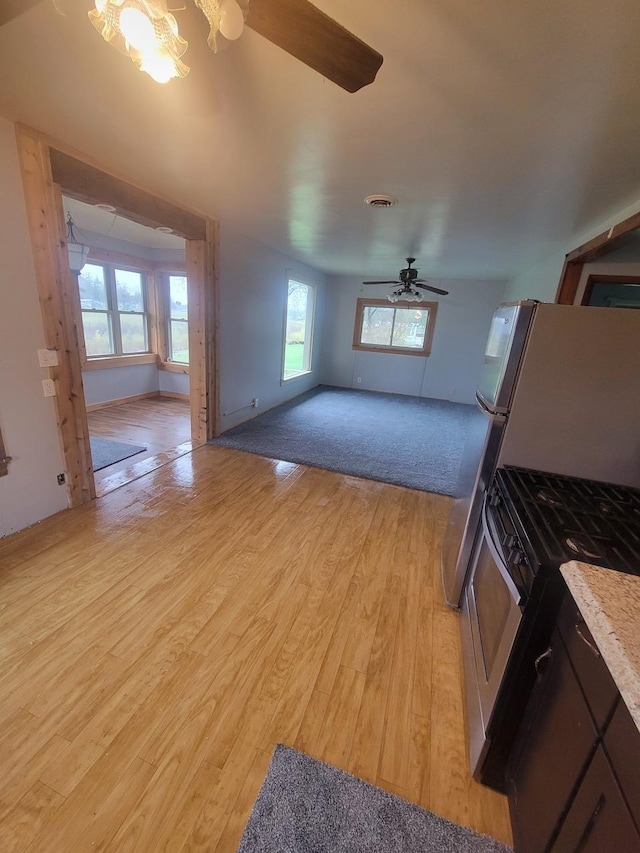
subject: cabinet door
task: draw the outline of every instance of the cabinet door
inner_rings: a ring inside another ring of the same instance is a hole
[[[616,782],[602,748],[598,747],[566,817],[559,834],[551,849],[552,853],[602,853],[608,851],[623,853],[640,853],[640,837]]]
[[[579,685],[557,629],[551,641],[551,654],[529,704],[513,755],[513,761],[508,771],[508,790],[516,850],[528,853],[542,853],[548,846],[595,748],[597,735]]]
[[[604,745],[622,792],[627,802],[637,827],[640,827],[640,733],[624,702],[620,701],[605,735]]]

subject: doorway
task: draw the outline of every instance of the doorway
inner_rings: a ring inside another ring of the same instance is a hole
[[[185,241],[175,235],[140,225],[103,206],[96,207],[62,195],[65,215],[72,218],[75,238],[90,251],[85,264],[75,277],[80,301],[80,315],[77,319],[83,384],[96,495],[102,495],[192,449],[190,415],[188,291],[185,262]]]
[[[78,285],[70,271],[67,257],[63,197],[93,206],[98,205],[138,225],[170,232],[184,241],[184,275],[188,288],[189,418],[192,447],[201,445],[218,432],[217,339],[216,332],[218,229],[216,222],[175,205],[91,165],[76,154],[69,153],[37,131],[18,125],[17,136],[32,246],[47,348],[57,352],[56,364],[49,368],[56,390],[55,400],[70,506],[77,506],[96,497],[96,487],[92,466],[89,426],[83,379],[83,348],[82,307]],[[140,353],[131,355],[143,362],[156,354]]]

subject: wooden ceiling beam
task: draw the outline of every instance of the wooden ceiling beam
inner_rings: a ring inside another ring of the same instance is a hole
[[[187,240],[206,240],[206,218],[190,212],[94,167],[50,146],[50,154],[53,179],[62,189],[64,194],[83,202],[90,204],[102,203],[112,205],[116,210],[117,214],[145,226],[153,228],[160,226],[171,228],[174,234]]]

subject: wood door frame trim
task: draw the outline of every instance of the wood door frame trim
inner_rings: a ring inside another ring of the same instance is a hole
[[[67,475],[70,506],[77,506],[95,498],[95,486],[91,462],[78,332],[79,302],[75,281],[66,261],[66,233],[61,195],[62,191],[87,203],[112,202],[118,213],[148,226],[167,225],[186,240],[187,257],[195,255],[202,260],[193,281],[194,311],[190,311],[198,341],[190,368],[191,381],[192,439],[195,448],[219,433],[218,328],[218,286],[219,230],[216,221],[162,198],[104,170],[83,155],[22,124],[15,124],[16,137],[46,344],[60,353],[60,367],[49,369],[58,391],[55,401],[57,419]],[[96,180],[97,196],[91,188],[91,179]]]
[[[640,211],[639,211],[568,253],[566,256],[557,291],[555,302],[562,304],[573,304],[576,296],[584,265],[605,255],[618,245],[624,237],[640,227]]]
[[[634,275],[624,276],[626,275],[614,275],[593,273],[588,276],[585,283],[585,287],[581,302],[582,305],[589,305],[594,286],[598,283],[608,284],[635,285],[640,285],[640,276]]]

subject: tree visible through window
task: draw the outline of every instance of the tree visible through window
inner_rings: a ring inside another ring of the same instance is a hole
[[[283,368],[282,379],[286,380],[310,371],[313,336],[313,329],[315,302],[315,287],[289,278],[285,330]]]
[[[145,284],[142,273],[106,264],[87,263],[78,277],[83,327],[87,358],[149,352]]]
[[[358,299],[356,313],[353,348],[359,349],[421,355],[429,355],[437,307],[436,302],[399,302],[392,305],[386,300]]]
[[[169,283],[168,340],[168,360],[188,364],[189,360],[188,317],[188,300],[187,279],[185,275],[170,274],[168,277]]]

